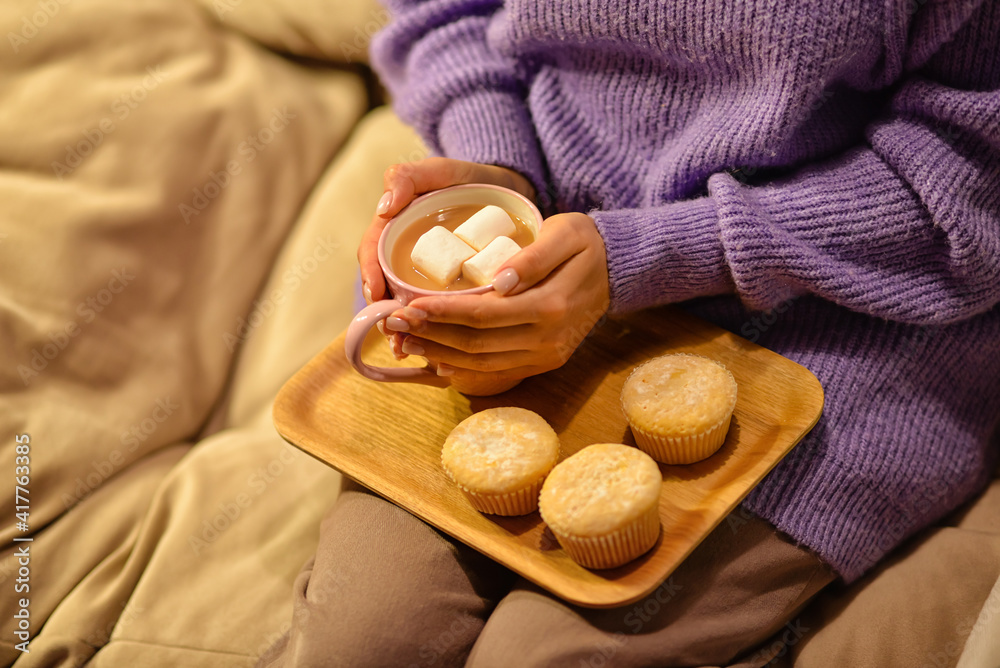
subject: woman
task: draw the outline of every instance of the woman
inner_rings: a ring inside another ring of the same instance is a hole
[[[373,225],[358,252],[368,299],[379,299],[385,288],[373,251],[384,223],[417,194],[457,183],[491,181],[534,196],[552,212],[539,241],[504,265],[487,296],[418,298],[386,322],[400,353],[423,355],[462,383],[514,380],[557,367],[599,316],[673,303],[803,364],[819,377],[826,392],[825,414],[812,432],[649,600],[611,612],[576,609],[520,582],[512,587],[509,573],[359,488],[346,491],[324,523],[317,559],[300,576],[295,621],[281,660],[309,665],[631,666],[764,664],[771,656],[754,650],[829,581],[855,581],[904,539],[943,516],[980,490],[996,460],[1000,382],[1000,5],[986,0],[841,0],[774,4],[763,0],[611,0],[392,0],[393,23],[373,43],[373,62],[394,95],[397,110],[443,157],[389,169]],[[311,596],[338,582],[335,597]]]

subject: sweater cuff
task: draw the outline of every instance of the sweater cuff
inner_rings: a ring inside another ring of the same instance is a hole
[[[848,584],[856,581],[908,537],[944,515],[957,504],[949,498],[949,488],[914,485],[904,491],[886,487],[885,481],[875,480],[860,473],[856,464],[836,464],[804,470],[802,464],[791,476],[787,470],[777,468],[743,500],[743,506],[818,555]],[[899,499],[906,499],[910,494],[918,501],[910,508],[899,508]],[[829,512],[816,512],[811,509],[836,509],[837,521],[831,521]]]
[[[547,192],[546,172],[532,121],[523,98],[511,91],[479,90],[452,101],[442,114],[437,131],[437,143],[443,155],[451,158],[506,167],[519,172],[531,182],[540,198]]]
[[[675,202],[656,208],[590,212],[604,241],[607,254],[611,297],[611,313],[623,313],[694,298],[733,292],[733,281],[725,260],[715,203],[710,197]]]

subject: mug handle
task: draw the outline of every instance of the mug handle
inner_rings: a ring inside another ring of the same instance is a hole
[[[376,323],[386,318],[401,307],[401,303],[393,299],[385,299],[366,306],[357,314],[348,327],[345,340],[345,353],[352,366],[362,375],[373,380],[384,382],[409,382],[439,387],[447,387],[451,384],[448,378],[439,376],[427,367],[418,368],[408,367],[395,368],[370,366],[362,361],[362,346],[369,331]]]

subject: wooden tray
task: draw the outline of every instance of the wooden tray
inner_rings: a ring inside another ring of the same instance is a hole
[[[593,332],[565,367],[525,381],[511,391],[493,397],[469,398],[455,391],[401,383],[380,383],[363,378],[348,365],[340,336],[293,377],[279,393],[273,410],[276,429],[286,440],[567,601],[589,607],[612,607],[631,603],[651,593],[815,424],[822,410],[823,392],[818,380],[802,366],[677,309],[668,308],[645,312],[626,320],[607,322]],[[646,359],[669,352],[690,352],[714,358],[729,367],[738,384],[738,399],[730,432],[721,450],[707,460],[688,466],[661,466],[664,478],[660,508],[663,530],[658,544],[645,556],[616,570],[590,571],[570,561],[536,513],[525,517],[507,518],[479,514],[448,479],[440,467],[440,446],[452,428],[475,411],[498,406],[520,406],[536,411],[559,433],[564,457],[596,442],[634,443],[619,404],[620,389],[631,368]],[[366,342],[366,358],[370,363],[393,364],[388,347],[377,333]]]

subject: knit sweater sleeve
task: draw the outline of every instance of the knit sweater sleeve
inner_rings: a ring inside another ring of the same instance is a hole
[[[386,0],[392,19],[390,24],[376,36],[371,45],[372,63],[392,95],[397,114],[416,129],[434,152],[453,158],[512,168],[528,178],[539,193],[545,191],[545,170],[541,152],[525,99],[524,76],[515,62],[492,47],[488,35],[491,23],[502,10],[502,0]]]
[[[707,197],[643,209],[592,212],[607,246],[614,311],[622,312],[734,290],[750,308],[769,309],[796,295],[813,294],[863,314],[914,324],[941,324],[963,320],[991,309],[1000,299],[1000,110],[1000,10],[996,3],[984,2],[949,41],[932,29],[912,35],[906,72],[881,115],[865,129],[865,142],[841,154],[766,185],[748,186],[724,172],[709,177]]]

